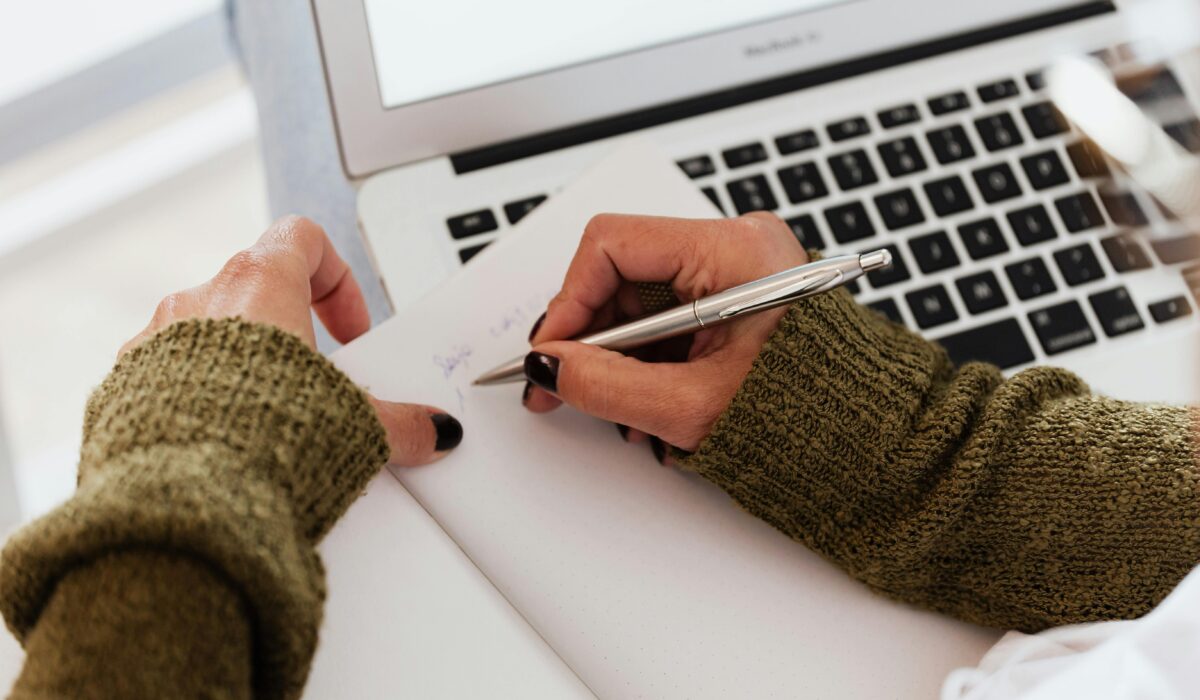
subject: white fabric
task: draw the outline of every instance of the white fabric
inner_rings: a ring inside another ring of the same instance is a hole
[[[1154,611],[1137,620],[1075,625],[1049,630],[1033,636],[1010,631],[987,653],[977,668],[956,670],[946,678],[941,700],[1060,700],[1074,698],[1136,700],[1193,700],[1200,697],[1200,568],[1195,569]]]

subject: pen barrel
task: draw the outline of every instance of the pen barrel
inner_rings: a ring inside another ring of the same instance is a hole
[[[601,332],[579,339],[579,342],[621,352],[645,346],[657,342],[696,332],[701,326],[697,319],[692,303],[683,306],[646,317],[619,327]]]
[[[698,321],[705,327],[711,327],[728,322],[739,316],[784,306],[801,299],[833,289],[861,276],[862,270],[858,262],[858,255],[831,258],[781,273],[707,297],[696,302],[694,310]],[[744,310],[732,315],[728,314],[730,309],[740,307]]]

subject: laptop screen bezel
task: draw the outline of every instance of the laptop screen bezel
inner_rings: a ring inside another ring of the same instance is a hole
[[[1013,20],[1090,3],[1073,0],[1008,0],[1002,3],[955,0],[849,0],[783,18],[628,53],[388,109],[382,103],[364,7],[359,0],[312,0],[344,170],[355,179],[384,169],[508,141],[763,80]]]

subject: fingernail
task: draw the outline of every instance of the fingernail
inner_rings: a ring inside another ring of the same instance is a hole
[[[529,334],[529,341],[531,342],[538,332],[543,324],[547,316],[547,312],[543,312],[543,313],[536,321],[531,330]]]
[[[443,413],[431,414],[431,420],[434,425],[437,437],[435,451],[442,452],[454,449],[462,442],[464,432],[462,424],[452,416]]]
[[[533,383],[527,381],[524,388],[523,392],[522,401],[522,405],[527,404],[534,388]]]
[[[655,457],[660,464],[665,464],[665,460],[667,451],[665,443],[658,437],[651,436],[650,441],[652,451]]]
[[[628,442],[629,438],[629,432],[630,428],[628,426],[621,424],[615,424],[621,436],[624,441]]]
[[[558,358],[537,352],[531,352],[526,356],[524,366],[526,377],[535,385],[553,394],[557,394],[557,382],[560,362]]]

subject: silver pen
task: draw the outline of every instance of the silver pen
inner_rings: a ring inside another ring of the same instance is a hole
[[[872,271],[890,266],[893,258],[888,250],[880,250],[858,255],[843,255],[799,266],[695,301],[691,303],[575,340],[615,351],[627,351],[661,341],[725,324],[737,318],[771,309],[845,285]],[[481,375],[474,385],[496,385],[524,381],[524,355]]]

